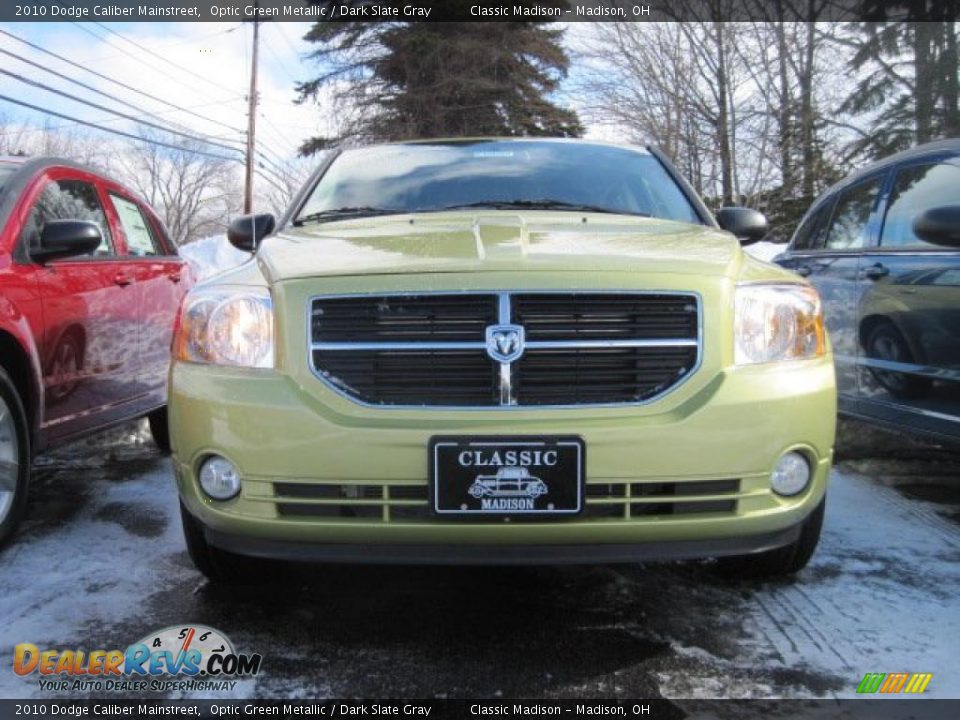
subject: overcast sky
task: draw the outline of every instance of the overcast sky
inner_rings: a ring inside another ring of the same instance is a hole
[[[249,23],[105,23],[0,23],[0,28],[86,67],[218,122],[205,121],[102,79],[1,34],[0,47],[121,98],[151,113],[150,119],[161,124],[176,123],[199,135],[243,142],[246,125],[246,96],[248,92],[252,27]],[[294,82],[310,78],[317,70],[304,56],[310,47],[301,39],[311,23],[261,23],[260,35],[258,138],[265,148],[282,157],[292,156],[303,138],[323,132],[323,110],[313,105],[295,106]],[[134,123],[0,74],[0,94],[120,130],[135,131]],[[0,59],[0,68],[133,115],[135,111],[4,54]],[[42,115],[0,99],[0,119],[35,126],[71,127],[69,121]]]

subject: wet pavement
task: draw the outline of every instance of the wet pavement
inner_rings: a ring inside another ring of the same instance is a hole
[[[960,455],[912,444],[906,456],[878,458],[861,449],[849,454],[833,473],[822,545],[810,566],[794,579],[771,582],[729,582],[717,576],[708,562],[606,567],[452,568],[317,566],[255,566],[250,584],[234,587],[211,586],[191,565],[184,548],[169,461],[156,451],[143,429],[133,426],[40,459],[27,520],[14,542],[0,553],[0,657],[11,659],[14,645],[28,641],[42,648],[119,649],[166,626],[199,623],[223,630],[240,652],[263,654],[263,671],[221,695],[239,697],[668,697],[850,697],[865,672],[933,672],[930,697],[960,697],[960,672],[954,659],[960,636]],[[0,663],[0,697],[56,697],[38,686],[37,676],[17,677],[6,659]]]

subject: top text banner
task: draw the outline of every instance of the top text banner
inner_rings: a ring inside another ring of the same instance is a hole
[[[0,22],[51,22],[74,21],[121,22],[184,21],[193,22],[240,21],[302,22],[345,21],[375,22],[554,21],[564,22],[657,21],[805,21],[905,20],[914,21],[956,19],[960,5],[945,0],[928,3],[898,3],[899,9],[875,0],[821,0],[815,3],[801,2],[767,3],[762,0],[654,0],[637,2],[621,0],[555,0],[507,2],[448,0],[403,2],[359,0],[331,2],[324,0],[131,0],[4,0],[0,4]],[[924,6],[920,11],[909,6]]]

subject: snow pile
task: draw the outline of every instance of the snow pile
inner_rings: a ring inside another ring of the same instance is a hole
[[[761,241],[748,246],[744,247],[745,252],[761,260],[770,262],[778,255],[786,251],[787,245],[782,243],[773,243],[765,241]]]
[[[205,279],[241,264],[250,258],[250,254],[239,250],[230,244],[225,235],[218,235],[205,238],[180,246],[179,253],[190,265],[196,275],[198,281]]]

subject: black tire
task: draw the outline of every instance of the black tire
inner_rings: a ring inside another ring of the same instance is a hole
[[[870,331],[865,342],[866,355],[870,358],[908,363],[912,363],[916,361],[905,339],[898,329],[888,321],[877,323]],[[871,373],[880,385],[896,398],[908,399],[922,397],[929,393],[933,382],[928,378],[874,368],[870,368]]]
[[[794,574],[806,566],[816,550],[821,533],[825,510],[825,497],[811,514],[804,520],[799,538],[794,543],[774,550],[751,555],[735,556],[718,559],[718,569],[721,575],[733,579],[761,579]]]
[[[163,454],[171,454],[171,448],[167,407],[165,406],[154,411],[147,416],[152,437],[157,446]]]
[[[11,496],[0,503],[0,548],[8,541],[22,520],[26,510],[31,464],[29,426],[22,402],[16,387],[4,370],[0,367],[0,414],[8,418],[12,422],[0,421],[0,442],[5,441],[11,443],[8,447],[9,452],[0,456],[0,460],[6,460],[4,467],[9,469],[13,460],[6,456],[16,450],[15,481]],[[15,437],[5,437],[10,430]]]
[[[184,536],[189,556],[197,569],[212,582],[225,583],[236,581],[244,577],[242,558],[209,545],[205,538],[201,524],[186,509],[181,500],[180,509]]]
[[[71,396],[79,385],[78,375],[83,366],[83,343],[81,337],[74,331],[67,331],[59,340],[50,363],[49,374],[56,381],[47,391],[45,400],[52,405],[61,403]],[[64,373],[73,376],[73,380],[69,382],[63,382]]]

